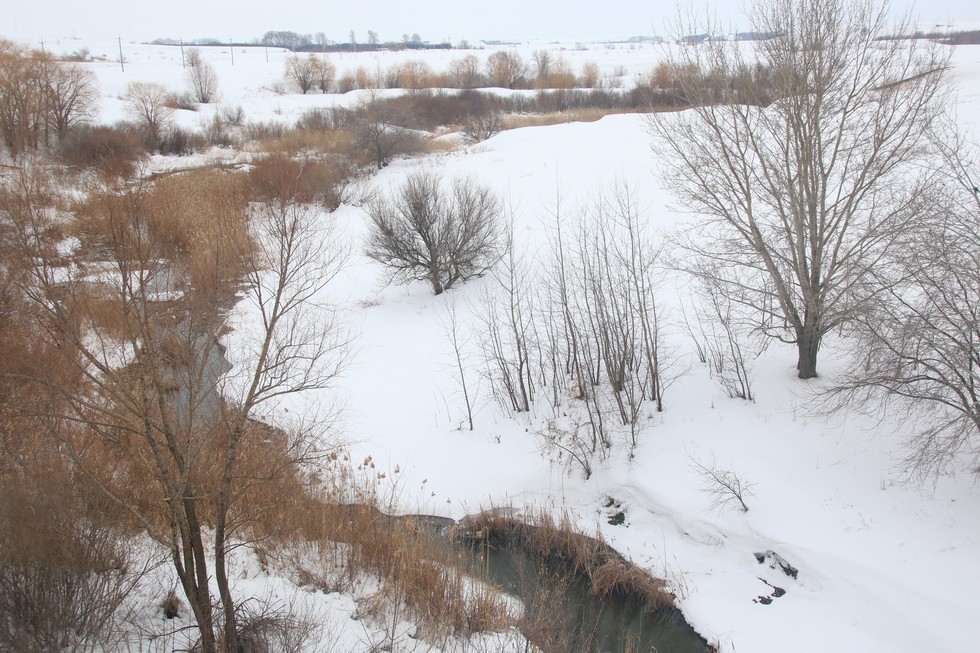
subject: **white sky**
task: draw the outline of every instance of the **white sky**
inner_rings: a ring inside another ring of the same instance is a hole
[[[399,40],[403,34],[418,33],[426,41],[496,39],[523,40],[591,40],[622,39],[633,35],[666,33],[665,24],[677,13],[674,0],[630,0],[606,2],[575,0],[486,0],[475,4],[454,0],[345,0],[341,2],[302,0],[82,0],[3,0],[0,34],[21,41],[50,40],[75,36],[85,39],[120,36],[131,41],[167,37],[188,39],[204,37],[241,41],[255,39],[268,30],[287,30],[302,33],[324,32],[329,39],[346,42],[352,28],[360,40],[366,40],[367,29],[376,31],[382,40]],[[980,3],[975,0],[934,0],[918,3],[913,11],[921,26],[929,27],[937,23],[980,24]],[[741,0],[713,0],[710,4],[714,13],[737,29],[748,27],[740,15]],[[893,0],[892,7],[901,12],[913,6],[912,0]],[[682,6],[705,7],[710,3],[682,0]]]

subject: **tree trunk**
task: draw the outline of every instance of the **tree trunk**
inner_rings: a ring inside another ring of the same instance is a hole
[[[207,567],[201,524],[196,513],[197,509],[193,498],[185,497],[181,502],[183,520],[178,525],[183,551],[184,563],[181,578],[186,597],[194,614],[197,627],[201,637],[200,646],[201,653],[216,653],[217,649]]]
[[[445,289],[443,284],[438,266],[434,263],[430,265],[429,278],[435,295],[439,295],[443,293]],[[436,260],[434,256],[432,260]]]
[[[802,330],[797,342],[798,350],[798,362],[797,366],[799,379],[807,379],[814,378],[818,375],[816,368],[820,337],[816,329],[809,327]]]

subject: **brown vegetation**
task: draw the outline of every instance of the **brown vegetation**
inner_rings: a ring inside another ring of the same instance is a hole
[[[625,559],[598,535],[592,537],[579,533],[566,513],[557,520],[544,510],[528,520],[512,517],[504,511],[490,509],[465,519],[454,528],[453,537],[461,541],[482,542],[497,548],[515,546],[588,581],[594,595],[598,597],[614,596],[640,602],[652,609],[673,606],[675,601],[663,581],[654,577]]]

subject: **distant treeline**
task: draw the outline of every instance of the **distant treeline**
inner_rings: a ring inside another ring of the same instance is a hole
[[[269,31],[264,34],[262,38],[249,41],[230,42],[208,37],[186,41],[170,38],[159,38],[150,42],[154,45],[224,46],[240,46],[244,47],[265,46],[282,48],[295,52],[348,52],[390,50],[419,50],[452,49],[453,45],[448,42],[433,43],[422,40],[418,34],[404,35],[403,40],[382,42],[374,32],[368,31],[368,42],[359,42],[354,38],[346,42],[338,42],[327,38],[323,33],[311,34],[302,34],[290,31]],[[458,47],[465,48],[469,45],[461,42]]]

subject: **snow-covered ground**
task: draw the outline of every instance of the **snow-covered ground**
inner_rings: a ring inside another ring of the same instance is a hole
[[[666,392],[666,412],[648,422],[633,461],[619,450],[586,481],[542,457],[530,422],[506,417],[482,385],[473,432],[461,428],[465,410],[444,322],[450,304],[467,324],[486,279],[474,281],[435,298],[425,284],[385,285],[385,272],[358,252],[366,221],[362,208],[342,205],[331,218],[356,248],[352,263],[328,289],[356,333],[356,357],[333,394],[296,398],[286,408],[293,412],[320,405],[327,397],[343,406],[343,433],[357,459],[369,455],[395,480],[402,510],[460,517],[492,504],[567,510],[585,531],[601,530],[610,543],[641,566],[668,579],[690,624],[722,650],[760,653],[788,651],[976,651],[980,620],[980,494],[976,475],[965,469],[926,488],[903,485],[895,467],[908,426],[886,415],[879,425],[857,415],[815,416],[808,405],[813,385],[796,380],[793,349],[773,345],[755,365],[755,403],[731,399],[715,386],[672,314],[678,366],[688,371]],[[558,199],[568,215],[620,181],[635,186],[653,233],[664,235],[686,217],[674,211],[660,186],[642,115],[620,115],[593,122],[514,130],[454,152],[395,162],[370,180],[374,188],[389,189],[418,168],[480,179],[504,196],[529,261],[544,243],[546,225]],[[269,89],[282,78],[285,53],[261,48],[235,48],[233,66],[228,48],[202,48],[202,55],[216,66],[223,104],[244,107],[247,120],[294,120],[305,108],[355,101],[356,95],[281,95]],[[102,121],[124,118],[121,96],[130,81],[156,81],[179,90],[185,86],[178,48],[123,43],[125,73],[117,62],[85,64],[99,76]],[[596,60],[605,74],[621,73],[625,81],[648,71],[658,59],[657,47],[593,44],[560,52],[577,72],[584,60]],[[754,485],[747,512],[712,510],[692,458],[733,468]],[[959,120],[980,134],[980,46],[960,48],[954,55]],[[330,54],[338,69],[387,66],[402,58],[425,58],[436,71],[466,52]],[[243,567],[240,589],[258,594],[288,592],[281,581]],[[93,55],[117,58],[117,44],[65,40],[44,45],[68,53],[86,45]],[[757,561],[755,554],[772,550],[799,570],[796,579]],[[603,506],[608,496],[623,504],[625,524],[609,526]],[[824,378],[833,378],[839,352],[831,340],[821,352]],[[659,292],[667,306],[675,305],[684,280],[669,279]],[[323,598],[318,608],[350,613],[350,602],[335,596]],[[215,108],[181,113],[180,122],[193,126]],[[767,605],[753,600],[772,591],[767,582],[787,591]],[[469,351],[475,383],[477,352]],[[529,44],[521,48],[525,55],[542,44]]]

